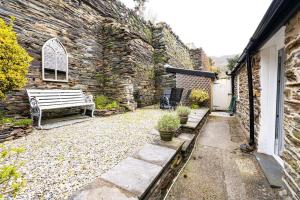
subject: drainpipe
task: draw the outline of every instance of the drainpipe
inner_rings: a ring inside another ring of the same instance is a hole
[[[246,59],[247,70],[248,78],[248,83],[249,101],[249,119],[250,123],[249,126],[250,132],[250,136],[249,145],[252,146],[255,144],[254,133],[254,105],[253,88],[253,78],[252,74],[251,59],[249,52],[247,52]]]
[[[231,91],[232,94],[232,98],[235,94],[235,90],[234,86],[235,86],[234,80],[235,78],[235,74],[230,74],[231,76],[231,86],[232,92]]]

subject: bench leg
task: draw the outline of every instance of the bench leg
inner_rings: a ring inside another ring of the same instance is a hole
[[[91,117],[94,117],[94,109],[92,109],[91,112]]]
[[[82,115],[86,115],[86,112],[87,108],[84,108],[84,110],[82,114]]]
[[[39,113],[38,124],[38,128],[41,129],[42,128],[41,125],[42,113],[41,109]]]

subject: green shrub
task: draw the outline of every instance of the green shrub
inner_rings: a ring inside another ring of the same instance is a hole
[[[185,106],[178,106],[176,110],[178,116],[184,116],[184,117],[189,115],[191,112],[190,108],[189,108]]]
[[[193,109],[199,109],[200,107],[200,106],[196,104],[192,104],[191,107]]]
[[[19,155],[25,151],[24,148],[8,148],[4,145],[0,145],[0,199],[9,199],[8,197],[12,196],[15,198],[20,190],[25,186],[26,182],[22,175],[18,170],[23,164],[23,163],[19,161]]]
[[[19,45],[17,40],[17,36],[13,29],[13,24],[14,18],[12,18],[10,24],[6,24],[4,20],[0,17],[0,100],[5,99],[5,94],[11,90],[16,88],[20,88],[25,86],[27,81],[26,75],[27,75],[30,64],[33,59],[28,54],[24,48]]]
[[[31,125],[33,121],[31,120],[33,119],[22,119],[15,121],[13,124],[16,126],[23,126],[23,127]]]
[[[158,131],[171,132],[175,131],[179,128],[180,124],[180,120],[179,120],[178,116],[177,116],[173,114],[166,114],[162,116],[158,121],[156,128]]]
[[[120,107],[117,101],[112,101],[112,102],[106,105],[105,108],[109,110],[112,109],[119,109]]]
[[[0,123],[1,125],[9,123],[13,123],[15,120],[12,118],[8,118],[4,117],[0,119]]]
[[[191,92],[191,94],[189,98],[191,103],[194,104],[198,105],[200,106],[201,104],[209,99],[209,96],[207,92],[203,90],[199,89],[193,89]]]
[[[104,109],[109,109],[107,110],[115,109],[119,109],[120,107],[118,102],[117,101],[113,101],[111,100],[107,97],[103,95],[102,95],[95,97],[95,102],[96,108],[101,110]]]
[[[103,95],[99,95],[101,96],[96,96],[95,100],[95,104],[97,109],[104,109],[107,104],[109,103],[109,99],[105,96]]]

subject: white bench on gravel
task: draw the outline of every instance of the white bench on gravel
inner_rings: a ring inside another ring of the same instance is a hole
[[[30,106],[30,110],[32,119],[37,116],[38,120],[38,128],[42,128],[41,125],[42,113],[46,110],[50,110],[62,108],[79,107],[84,107],[84,115],[86,114],[86,110],[90,110],[92,118],[95,109],[95,105],[93,101],[93,95],[86,95],[80,90],[65,90],[53,89],[49,90],[37,89],[26,89],[29,98]]]

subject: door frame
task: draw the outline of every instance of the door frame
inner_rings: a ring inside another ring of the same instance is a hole
[[[285,28],[286,27],[282,27],[279,31],[275,33],[271,39],[266,42],[264,46],[260,50],[260,57],[261,55],[260,64],[260,82],[261,88],[260,105],[261,111],[259,121],[260,127],[259,127],[257,151],[261,153],[267,154],[273,156],[282,167],[284,163],[277,151],[275,153],[276,145],[276,140],[275,136],[276,132],[276,128],[281,127],[283,122],[282,119],[277,119],[276,115],[277,107],[283,106],[283,102],[277,104],[277,97],[283,95],[283,91],[280,91],[282,94],[278,94],[278,89],[277,85],[278,79],[278,51],[284,48]]]

